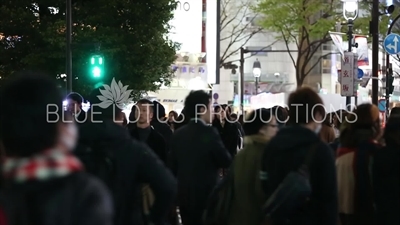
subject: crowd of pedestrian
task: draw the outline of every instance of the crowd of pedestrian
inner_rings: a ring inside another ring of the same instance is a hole
[[[351,111],[342,110],[328,113],[321,98],[311,88],[300,88],[289,95],[288,107],[258,108],[244,115],[235,114],[229,105],[214,105],[208,92],[194,90],[186,97],[182,113],[167,112],[160,102],[141,99],[136,102],[127,118],[119,105],[111,104],[106,108],[101,102],[102,88],[96,88],[84,99],[79,93],[69,93],[67,107],[62,106],[64,97],[52,79],[38,74],[21,74],[0,88],[0,153],[1,161],[0,190],[0,225],[130,225],[150,224],[191,225],[281,225],[285,224],[308,225],[383,225],[400,224],[399,168],[400,162],[400,116],[394,108],[384,128],[381,127],[379,108],[371,104],[361,104]],[[92,104],[87,113],[81,106],[85,99]]]

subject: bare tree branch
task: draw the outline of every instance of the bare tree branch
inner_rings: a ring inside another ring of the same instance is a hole
[[[220,57],[220,67],[227,63],[227,60],[231,57],[239,53],[240,49],[246,46],[249,41],[257,34],[262,32],[264,30],[260,27],[254,26],[257,21],[259,14],[251,10],[252,8],[253,1],[249,0],[243,0],[239,2],[231,0],[221,0],[221,22],[220,24],[222,37],[220,39],[221,42],[226,42],[226,46],[222,53]],[[269,48],[272,44],[264,48]]]
[[[321,60],[325,57],[333,54],[340,54],[337,52],[332,52],[324,54],[319,57],[318,58],[315,63],[311,65],[311,68],[310,66],[306,74],[308,75],[316,66],[320,64]]]
[[[288,53],[294,66],[296,67],[296,63],[297,65],[296,61],[293,56],[289,45],[290,45],[290,41],[288,37],[285,35],[283,31],[281,32],[282,34],[282,38],[284,39],[285,45],[288,51]]]
[[[269,48],[279,41],[280,40],[275,40],[274,42],[269,45],[264,47],[258,50],[260,51],[260,52],[265,50]],[[240,61],[238,58],[237,60],[233,60],[225,62],[223,63],[225,64],[232,63]],[[254,54],[251,55],[243,58],[246,59],[247,59],[253,56]],[[239,47],[236,51],[236,52],[240,51],[240,49]]]

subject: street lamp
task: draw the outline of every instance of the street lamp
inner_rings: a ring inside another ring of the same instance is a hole
[[[348,52],[352,52],[353,42],[353,31],[354,21],[358,16],[358,0],[343,0],[343,16],[347,21],[348,30],[347,34],[348,40]],[[347,96],[346,99],[346,105],[349,111],[350,109],[351,111],[351,105],[350,107],[351,101],[351,97]],[[353,46],[357,47],[357,44]]]
[[[70,0],[66,0],[66,50],[66,64],[67,86],[67,90],[68,92],[72,92],[72,51],[71,47],[72,43],[72,1]]]
[[[254,60],[253,67],[253,74],[255,78],[255,93],[257,96],[258,92],[258,84],[259,78],[261,75],[261,64],[258,60],[257,58],[255,62]]]

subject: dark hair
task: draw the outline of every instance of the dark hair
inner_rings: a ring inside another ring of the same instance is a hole
[[[223,109],[224,109],[227,114],[228,117],[230,117],[232,113],[232,109],[230,105],[226,104],[223,104],[221,105]]]
[[[332,114],[332,118],[336,117],[336,124],[333,124],[337,127],[336,128],[340,129],[340,128],[345,121],[347,117],[349,114],[350,113],[346,110],[342,109],[337,111]]]
[[[56,144],[58,136],[58,121],[62,121],[62,115],[63,109],[62,105],[63,97],[54,80],[47,76],[34,73],[22,73],[9,81],[2,89],[0,95],[0,139],[2,140],[7,156],[16,157],[29,157],[34,154],[52,147]]]
[[[290,94],[288,101],[289,109],[289,118],[288,123],[293,124],[291,125],[298,124],[307,124],[311,122],[313,117],[319,113],[323,118],[325,115],[325,110],[322,99],[320,97],[315,91],[307,87],[303,87],[298,89],[294,92]]]
[[[172,113],[175,119],[177,119],[179,115],[178,114],[176,111],[173,110],[169,112],[168,115],[170,115]]]
[[[326,117],[324,121],[323,120],[323,124],[327,125],[328,126],[332,126],[333,118],[334,113],[333,115],[333,113],[329,113],[325,115],[327,116]]]
[[[209,104],[211,100],[211,96],[206,92],[202,90],[197,90],[199,91],[191,91],[187,97],[186,98],[184,103],[185,107],[185,114],[188,118],[188,119],[196,117],[196,115],[199,116],[199,111],[201,108],[208,107]]]
[[[225,111],[226,114],[225,119],[226,121],[227,119],[230,123],[232,121],[231,117],[231,113],[230,112],[231,108],[226,104],[221,104],[223,105],[215,105],[214,108],[214,112],[219,112],[221,109]],[[218,118],[214,117],[214,121],[215,120]]]
[[[79,93],[75,92],[71,92],[71,93],[67,95],[67,99],[70,99],[77,102],[78,104],[82,104],[84,100],[83,98]]]
[[[272,116],[271,110],[263,108],[252,111],[248,116],[248,120],[251,122],[244,123],[243,128],[246,136],[257,134],[258,134],[261,128],[267,124],[268,123],[265,123],[270,121]]]
[[[184,107],[180,114],[177,118],[176,121],[178,121],[174,123],[174,127],[175,131],[180,128],[187,124],[188,122],[189,124],[190,118],[185,114],[186,110]]]
[[[400,107],[395,107],[391,109],[390,115],[400,115]]]
[[[390,146],[400,146],[400,115],[395,115],[391,115],[390,116],[385,127],[384,135],[385,143]]]
[[[273,113],[274,117],[275,115],[277,119],[277,123],[280,125],[283,125],[285,120],[286,122],[288,118],[288,115],[287,110],[283,107],[279,106],[275,106],[271,109],[271,113]]]
[[[100,107],[100,104],[103,102],[97,97],[102,95],[100,91],[101,87],[94,89],[90,94],[88,99],[91,104],[91,108],[90,108],[88,113],[93,120],[101,120],[105,119],[110,120],[114,120],[116,115],[117,115],[122,112],[122,108],[121,110],[116,104],[112,104],[106,108]]]
[[[157,118],[159,119],[165,117],[166,113],[165,108],[161,103],[157,101],[153,101],[153,108],[154,118],[152,119],[157,119]]]
[[[154,110],[154,106],[155,104],[151,101],[147,99],[141,99],[137,101],[135,105],[140,105],[138,104],[143,105],[148,105],[149,107],[152,111]],[[134,107],[131,108],[134,109]]]
[[[349,113],[347,117],[349,121],[355,121],[352,123],[347,123],[344,132],[341,132],[340,137],[340,142],[343,147],[358,147],[360,143],[374,139],[379,135],[381,128],[379,120],[379,112],[378,108],[374,105],[370,104],[362,104],[356,107],[353,111],[353,113]]]

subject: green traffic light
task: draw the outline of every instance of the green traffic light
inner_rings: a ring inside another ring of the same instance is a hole
[[[89,73],[91,77],[97,79],[95,80],[102,79],[105,73],[104,70],[104,58],[100,55],[92,55],[90,58]]]
[[[100,77],[101,73],[101,69],[100,68],[96,66],[96,67],[93,68],[92,73],[94,77]]]

